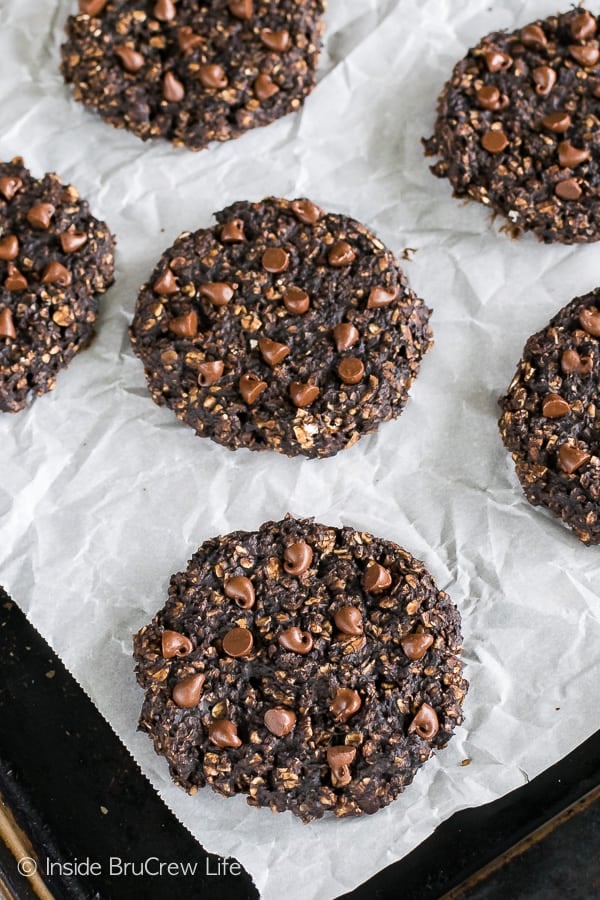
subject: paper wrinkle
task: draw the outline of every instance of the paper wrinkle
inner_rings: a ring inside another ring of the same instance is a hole
[[[130,134],[110,128],[72,99],[57,70],[63,23],[74,3],[24,0],[5,5],[0,43],[2,158],[23,155],[36,176],[52,170],[74,183],[118,238],[117,281],[102,300],[97,340],[59,376],[57,390],[18,415],[0,417],[3,476],[0,492],[0,545],[3,549],[2,581],[106,717],[174,813],[209,851],[240,859],[267,900],[335,897],[406,854],[458,809],[488,802],[519,786],[568,753],[598,727],[598,548],[585,548],[549,514],[526,503],[497,431],[498,398],[508,387],[527,336],[541,328],[566,301],[597,286],[597,247],[543,246],[530,237],[511,241],[482,205],[453,201],[449,183],[432,178],[420,139],[432,133],[437,96],[454,63],[486,32],[517,27],[556,11],[552,1],[455,4],[449,0],[330,0],[318,86],[301,113],[196,155],[161,143],[144,145]],[[136,728],[142,697],[132,674],[131,637],[165,602],[169,578],[207,537],[282,517],[287,511],[334,525],[349,525],[397,542],[423,561],[463,611],[466,673],[472,685],[465,706],[466,720],[447,749],[427,764],[401,798],[373,817],[302,825],[290,815],[250,809],[241,796],[228,801],[205,789],[192,798],[170,783],[165,762]],[[434,341],[402,417],[333,459],[314,461],[225,449],[194,434],[149,398],[141,363],[133,356],[126,333],[140,284],[148,279],[161,253],[181,232],[211,225],[213,212],[236,200],[267,196],[303,196],[361,220],[395,251],[416,250],[403,265],[413,287],[433,309]]]

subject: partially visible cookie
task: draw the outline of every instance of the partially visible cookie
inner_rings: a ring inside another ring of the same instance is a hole
[[[202,0],[79,0],[80,13],[67,19],[67,40],[62,49],[62,71],[67,83],[73,84],[75,98],[95,110],[112,126],[126,128],[144,140],[161,137],[196,151],[215,141],[224,141],[297,110],[314,87],[323,24],[324,0]]]
[[[554,317],[546,328],[528,339],[516,374],[506,394],[500,402],[504,412],[499,422],[500,432],[506,447],[512,452],[517,474],[527,498],[534,505],[543,505],[561,518],[583,543],[600,544],[600,420],[598,416],[598,385],[600,377],[600,288],[574,299]]]
[[[515,32],[495,32],[487,36],[457,64],[440,97],[434,135],[425,144],[427,154],[442,157],[431,169],[437,176],[449,178],[456,196],[478,200],[510,219],[512,233],[531,229],[543,242],[592,242],[600,238],[600,130],[596,127],[600,100],[600,56],[597,17],[581,7],[560,15],[538,20]]]
[[[238,202],[217,214],[217,226],[183,234],[161,258],[148,284],[142,286],[130,332],[135,351],[142,360],[154,402],[167,405],[201,436],[207,436],[229,448],[274,449],[290,456],[329,457],[401,413],[422,357],[430,347],[429,308],[411,291],[394,255],[364,226],[345,216],[325,213],[310,201],[269,198],[258,203]]]
[[[92,216],[87,201],[81,200],[75,187],[62,185],[57,175],[47,173],[42,180],[34,179],[19,157],[8,163],[0,163],[0,411],[16,412],[24,408],[33,395],[40,395],[54,388],[57,373],[68,365],[76,353],[90,343],[98,310],[98,295],[105,291],[113,281],[114,261],[114,240],[106,225]]]
[[[290,810],[307,823],[331,810],[337,817],[375,812],[395,799],[434,751],[445,746],[462,718],[462,704],[467,688],[458,656],[461,646],[459,613],[446,593],[439,591],[423,564],[395,544],[349,528],[338,529],[287,516],[282,522],[267,522],[256,532],[236,532],[204,542],[184,571],[172,576],[166,606],[133,638],[137,680],[146,693],[138,727],[151,736],[157,753],[166,757],[173,779],[190,793],[207,784],[222,795],[247,794],[249,805],[270,807],[275,812]]]

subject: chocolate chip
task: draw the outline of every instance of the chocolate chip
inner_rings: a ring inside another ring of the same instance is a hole
[[[55,207],[49,203],[40,203],[31,208],[27,214],[27,220],[31,226],[45,231],[49,228],[52,217],[55,212]]]
[[[271,273],[280,273],[286,270],[289,264],[289,254],[283,249],[275,246],[264,251],[261,262],[264,269]]]
[[[548,66],[541,66],[534,68],[532,74],[536,87],[536,93],[540,96],[545,96],[549,94],[556,82],[557,76],[555,70]]]
[[[538,48],[542,49],[547,47],[547,39],[544,32],[540,26],[536,24],[532,24],[523,28],[520,33],[520,40],[526,47],[533,48]]]
[[[177,657],[184,657],[190,654],[194,649],[193,644],[190,638],[178,632],[171,630],[165,630],[162,635],[161,644],[162,656],[167,659]]]
[[[60,234],[59,238],[63,252],[66,253],[71,253],[76,251],[86,244],[88,237],[85,232],[71,231],[67,231]]]
[[[161,21],[165,22],[173,20],[176,16],[176,11],[173,0],[158,0],[154,5],[153,12],[154,17]]]
[[[290,348],[285,344],[276,342],[268,338],[263,338],[258,341],[259,349],[264,360],[268,365],[273,366],[277,365],[282,362],[285,357],[290,353]]]
[[[281,707],[276,707],[266,711],[264,715],[264,723],[268,730],[277,737],[282,737],[288,735],[294,728],[296,721],[296,715],[292,710]]]
[[[178,29],[177,37],[179,46],[183,53],[186,54],[204,43],[204,39],[201,35],[195,34],[190,26],[183,26]]]
[[[237,18],[242,20],[246,20],[251,18],[253,14],[253,4],[252,0],[231,0],[228,4],[228,8],[231,14]]]
[[[490,130],[482,135],[481,143],[485,150],[494,154],[502,152],[507,147],[509,143],[507,136],[502,130]]]
[[[561,360],[561,368],[564,374],[573,374],[586,375],[591,373],[593,368],[593,361],[591,357],[581,357],[577,351],[573,349],[568,349],[563,352]]]
[[[167,268],[163,274],[153,283],[153,291],[158,294],[170,295],[178,292],[178,287],[176,279],[174,274],[170,268]]]
[[[353,248],[349,243],[343,240],[341,240],[334,243],[329,250],[328,255],[329,264],[334,267],[343,267],[351,264],[354,260],[356,256],[355,250]]]
[[[337,610],[334,614],[334,621],[336,626],[342,634],[353,636],[359,636],[363,634],[363,624],[361,611],[357,607],[345,606]]]
[[[295,542],[287,547],[284,552],[284,570],[289,574],[297,576],[306,572],[312,564],[313,558],[313,551],[309,544],[305,542]]]
[[[91,16],[96,16],[101,12],[102,12],[108,0],[79,0],[79,8],[81,13]]]
[[[205,681],[205,675],[201,673],[197,673],[189,676],[181,680],[173,687],[172,698],[176,705],[181,708],[192,708],[198,705],[202,693],[202,689]]]
[[[316,400],[320,393],[319,388],[315,385],[310,383],[292,382],[289,388],[290,396],[295,406],[299,408],[304,408],[310,406]]]
[[[243,220],[238,218],[239,219],[233,219],[223,225],[220,236],[222,242],[227,243],[242,242],[247,241],[244,232],[244,224]]]
[[[66,287],[71,284],[72,278],[70,271],[65,266],[55,260],[48,262],[42,274],[41,283],[44,284],[58,284],[61,286]]]
[[[260,102],[263,102],[278,93],[280,89],[272,80],[268,75],[262,74],[256,78],[253,88],[255,95]]]
[[[590,457],[589,453],[571,445],[564,443],[559,447],[558,454],[558,458],[559,464],[563,471],[568,474],[572,474],[576,471],[583,465],[589,461]]]
[[[0,178],[0,194],[9,202],[13,199],[17,192],[22,188],[23,184],[22,180],[20,178],[7,176],[7,177]]]
[[[26,289],[28,286],[27,280],[16,267],[13,263],[9,263],[8,266],[7,276],[4,282],[4,287],[10,291],[18,291]]]
[[[5,338],[15,338],[16,334],[11,309],[5,308],[0,313],[0,337]]]
[[[509,55],[496,49],[491,48],[484,51],[483,55],[489,72],[495,73],[495,72],[507,70],[512,64],[513,60]]]
[[[177,336],[186,339],[191,339],[196,336],[198,329],[198,316],[194,309],[188,312],[188,313],[172,319],[168,322],[168,329]]]
[[[0,239],[0,260],[5,261],[11,261],[17,258],[19,251],[19,243],[17,237],[13,235],[8,235]]]
[[[370,561],[365,571],[363,578],[363,586],[366,592],[379,593],[384,591],[392,585],[392,578],[389,571],[375,561]]]
[[[289,32],[286,30],[272,30],[268,28],[263,28],[260,33],[260,37],[263,44],[275,52],[281,53],[287,50],[291,44]]]
[[[308,200],[304,199],[300,199],[292,202],[290,208],[297,219],[304,224],[311,225],[316,223],[321,217],[324,214],[320,207]]]
[[[248,628],[235,627],[224,635],[222,644],[224,652],[229,656],[235,658],[240,658],[249,654],[253,646],[254,642],[252,633]]]
[[[596,33],[597,25],[595,18],[586,9],[573,16],[570,22],[570,28],[572,36],[577,40],[582,41],[592,37]]]
[[[361,707],[362,703],[361,698],[357,691],[347,688],[338,688],[332,702],[329,707],[329,709],[334,719],[341,722],[347,722]]]
[[[215,306],[225,306],[233,297],[234,293],[234,289],[232,285],[226,282],[210,282],[199,286],[199,294]]]
[[[162,93],[165,100],[169,102],[180,102],[185,97],[185,89],[183,85],[170,70],[164,75],[162,87]]]
[[[333,329],[333,336],[338,352],[343,352],[354,346],[359,339],[360,335],[357,328],[350,323],[341,323]]]
[[[385,288],[381,286],[376,286],[371,289],[369,295],[367,303],[367,308],[378,308],[387,306],[395,300],[399,290],[395,287],[389,288]]]
[[[591,308],[587,309],[583,309],[579,315],[579,321],[582,327],[587,333],[596,337],[600,337],[600,312],[595,308]]]
[[[205,87],[211,89],[224,89],[228,83],[228,79],[224,68],[218,64],[203,64],[198,67],[198,73],[201,84]]]
[[[544,416],[548,418],[560,418],[569,413],[570,411],[570,406],[568,402],[558,395],[554,393],[550,393],[543,399],[542,411]]]
[[[415,633],[404,636],[399,642],[406,656],[412,660],[419,660],[423,658],[429,648],[433,644],[434,640],[433,635],[426,633]]]
[[[437,715],[433,707],[427,703],[423,703],[409,726],[408,731],[410,733],[416,732],[418,736],[427,741],[432,740],[439,731],[439,724]]]
[[[199,386],[206,387],[213,385],[221,378],[224,370],[224,364],[222,360],[219,360],[211,362],[204,362],[198,365],[198,378],[197,378]]]
[[[243,609],[251,609],[255,603],[255,591],[251,580],[245,576],[234,576],[225,583],[224,592],[227,597],[234,600],[239,607]]]
[[[286,308],[289,312],[295,315],[300,315],[306,313],[310,305],[310,299],[308,294],[303,290],[297,287],[291,286],[286,291],[283,297],[283,301]]]
[[[501,105],[501,95],[500,91],[497,87],[485,85],[476,90],[476,97],[478,105],[483,108],[489,110],[498,110]]]
[[[121,64],[125,70],[131,73],[136,73],[143,67],[145,60],[142,54],[132,48],[125,45],[121,45],[114,48],[114,52],[118,57]]]
[[[254,373],[245,373],[239,380],[238,386],[243,400],[249,405],[255,403],[267,387],[267,383],[263,381]]]
[[[362,361],[358,358],[349,357],[344,359],[339,363],[337,371],[339,376],[343,383],[350,385],[356,385],[363,379],[365,372],[365,367]]]
[[[278,640],[280,646],[289,651],[304,655],[308,654],[312,650],[313,644],[313,640],[310,633],[301,631],[298,627],[294,626],[280,633]]]
[[[352,778],[349,768],[356,756],[356,748],[347,746],[335,746],[327,748],[327,760],[331,773],[332,783],[334,787],[343,787],[350,783]]]
[[[219,719],[210,723],[209,728],[209,740],[216,746],[222,749],[231,748],[237,748],[241,746],[242,742],[237,734],[237,726],[232,722],[226,719]]]
[[[586,67],[595,66],[600,56],[600,51],[597,42],[583,45],[569,45],[569,53],[581,66]]]
[[[562,133],[567,131],[571,125],[571,116],[566,112],[560,111],[547,115],[542,119],[542,123],[545,128],[554,133]]]
[[[568,140],[559,143],[558,148],[558,156],[560,167],[573,168],[589,159],[591,154],[588,149],[575,148]]]
[[[555,193],[559,198],[567,200],[576,200],[580,198],[582,194],[582,190],[578,182],[575,178],[570,178],[559,182],[555,186]]]

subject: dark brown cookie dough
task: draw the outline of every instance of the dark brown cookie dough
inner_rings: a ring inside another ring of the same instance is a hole
[[[98,310],[98,297],[113,281],[114,259],[114,241],[106,225],[94,218],[74,187],[62,185],[55,174],[47,174],[40,180],[32,177],[19,157],[8,163],[0,163],[0,411],[16,412],[24,408],[33,395],[40,395],[54,388],[57,373],[68,365],[76,353],[90,343]]]
[[[80,13],[67,19],[67,40],[62,49],[62,71],[67,83],[73,83],[75,98],[97,111],[110,125],[130,130],[143,140],[161,137],[194,150],[204,149],[211,141],[224,141],[297,110],[314,86],[322,29],[323,0],[183,0],[79,0]]]
[[[543,330],[529,338],[525,346],[522,359],[507,394],[500,402],[504,412],[499,422],[500,433],[515,462],[517,474],[528,499],[533,505],[543,505],[561,518],[585,544],[600,544],[600,424],[597,416],[598,384],[600,377],[600,288],[586,295],[576,298],[561,310]]]
[[[509,218],[514,234],[531,229],[542,241],[567,243],[596,241],[600,236],[600,130],[597,126],[600,103],[600,60],[596,17],[580,7],[565,14],[539,20],[513,33],[497,32],[488,35],[457,64],[440,97],[434,135],[425,144],[427,154],[442,157],[431,169],[437,176],[449,178],[456,196],[475,199]]]
[[[153,400],[167,405],[199,434],[231,448],[274,449],[292,456],[324,457],[333,455],[401,413],[421,359],[431,344],[428,307],[412,292],[393,254],[364,226],[344,216],[324,213],[309,201],[270,198],[258,203],[239,202],[217,214],[217,226],[181,235],[161,259],[148,284],[142,287],[130,333],[136,354],[142,359]]]
[[[237,532],[205,542],[193,556],[186,571],[172,576],[166,606],[134,638],[137,680],[146,693],[139,726],[151,736],[157,753],[167,758],[173,779],[192,794],[206,784],[225,796],[246,792],[250,805],[290,811],[307,822],[331,810],[338,816],[373,813],[390,803],[411,782],[417,769],[437,750],[445,746],[462,718],[461,706],[467,687],[457,655],[461,648],[460,615],[448,596],[438,589],[423,564],[395,544],[349,528],[338,529],[287,516],[282,522],[267,522],[256,532]]]

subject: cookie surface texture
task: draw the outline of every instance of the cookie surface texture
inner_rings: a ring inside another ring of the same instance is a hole
[[[54,389],[57,373],[69,364],[77,352],[91,343],[98,309],[98,295],[105,291],[113,281],[114,261],[114,241],[106,225],[92,216],[87,201],[81,200],[75,187],[63,185],[55,174],[47,174],[41,179],[33,178],[19,157],[10,162],[0,164],[0,411],[16,412],[22,410],[35,395],[40,395]]]
[[[437,176],[449,178],[456,196],[478,200],[510,220],[504,228],[514,234],[531,229],[543,242],[591,242],[600,238],[600,133],[596,125],[600,99],[600,57],[596,16],[581,8],[563,14],[536,21],[515,32],[496,32],[487,36],[457,64],[440,97],[434,135],[425,144],[427,154],[442,157],[431,169]]]
[[[181,235],[164,255],[139,295],[130,333],[135,352],[142,359],[153,400],[170,407],[196,432],[230,448],[273,449],[291,456],[325,457],[333,455],[401,413],[422,357],[431,344],[428,307],[412,292],[393,254],[364,226],[342,215],[326,214],[310,201],[269,198],[257,203],[238,202],[216,215],[217,226]]]
[[[461,646],[459,613],[447,594],[439,590],[423,565],[395,544],[349,528],[338,529],[287,517],[282,522],[267,522],[256,532],[238,532],[206,541],[193,556],[186,571],[172,576],[166,606],[133,638],[137,678],[145,693],[139,728],[151,736],[157,753],[167,758],[173,780],[191,793],[207,784],[222,795],[247,794],[250,805],[290,811],[307,823],[329,811],[340,817],[375,812],[397,798],[432,752],[445,746],[462,718],[461,706],[467,687],[458,655]]]
[[[299,108],[313,88],[322,32],[323,0],[181,0],[79,0],[80,13],[67,19],[67,41],[62,48],[62,73],[67,83],[72,84],[75,98],[98,112],[111,125],[129,130],[142,139],[163,138],[193,150],[203,149],[211,142],[235,138],[251,128],[264,125]]]

